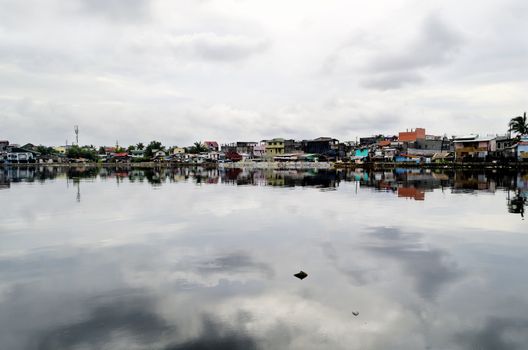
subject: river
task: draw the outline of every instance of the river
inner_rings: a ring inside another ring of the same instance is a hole
[[[174,169],[111,169],[20,167],[0,169],[0,348],[12,350],[27,349],[359,349],[524,349],[528,343],[528,226],[524,213],[528,191],[528,173],[483,171],[437,172],[421,169],[397,169],[384,172],[316,170],[290,171],[269,170],[180,168]],[[293,275],[303,270],[308,276],[301,280]]]

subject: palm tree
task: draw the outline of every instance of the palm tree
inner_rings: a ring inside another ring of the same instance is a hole
[[[144,145],[142,142],[139,142],[136,146],[137,149],[139,150],[143,150],[145,146]]]
[[[523,116],[518,116],[511,119],[509,123],[510,130],[515,132],[519,135],[523,135],[528,134],[528,125],[526,113],[525,111]]]

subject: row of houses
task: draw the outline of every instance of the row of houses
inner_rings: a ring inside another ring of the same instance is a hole
[[[341,142],[333,137],[321,137],[309,140],[300,140],[277,138],[256,142],[248,141],[240,141],[221,145],[215,141],[204,141],[201,148],[198,152],[192,148],[172,147],[168,149],[151,150],[146,160],[145,150],[133,149],[127,152],[117,147],[105,147],[97,153],[101,162],[128,162],[136,160],[161,161],[169,161],[186,163],[257,161],[349,161],[358,163],[367,162],[454,162],[481,161],[528,161],[528,135],[515,138],[507,135],[466,135],[455,137],[429,135],[423,127],[400,132],[398,135],[378,135],[359,138],[359,141]],[[31,144],[22,146],[10,144],[6,141],[0,141],[0,162],[23,163],[64,161],[68,146],[55,147],[55,156],[44,156],[35,151],[35,146]]]

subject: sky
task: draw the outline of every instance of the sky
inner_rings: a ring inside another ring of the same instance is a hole
[[[223,143],[237,141],[256,141],[276,137],[303,139],[332,136],[344,141],[380,133],[392,135],[410,128],[423,127],[431,134],[448,136],[468,133],[505,134],[509,120],[528,109],[528,37],[525,32],[528,21],[528,3],[522,0],[442,1],[420,1],[290,0],[286,1],[230,0],[0,0],[0,138],[16,143],[58,145],[74,141],[74,124],[80,127],[80,144],[125,145],[159,140],[168,145],[186,146],[196,141],[213,140]]]

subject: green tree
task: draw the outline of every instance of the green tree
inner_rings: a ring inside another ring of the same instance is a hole
[[[165,149],[161,142],[157,141],[152,141],[146,146],[145,150],[144,155],[149,158],[153,156],[154,151],[161,150]]]
[[[196,154],[209,151],[208,150],[208,148],[203,144],[199,142],[196,142],[192,145],[194,146],[189,147],[188,151],[192,154]]]
[[[98,159],[96,151],[87,146],[81,147],[80,148],[78,145],[74,145],[67,149],[66,156],[71,159],[77,159],[82,158],[87,159],[92,161],[96,161]]]
[[[106,151],[104,147],[102,145],[100,148],[99,146],[98,153],[99,154],[103,155],[106,154]]]
[[[42,155],[51,155],[55,153],[54,149],[52,147],[48,147],[43,145],[40,145],[36,147],[36,151],[40,153]]]
[[[143,150],[145,147],[143,143],[141,142],[139,142],[136,146],[137,149],[139,150]]]
[[[526,112],[524,112],[524,115],[515,117],[510,120],[509,125],[510,130],[513,131],[519,135],[517,136],[528,134],[528,124],[527,119]]]
[[[130,145],[129,147],[128,145],[127,152],[128,152],[130,153],[136,149],[136,146],[132,145]]]

